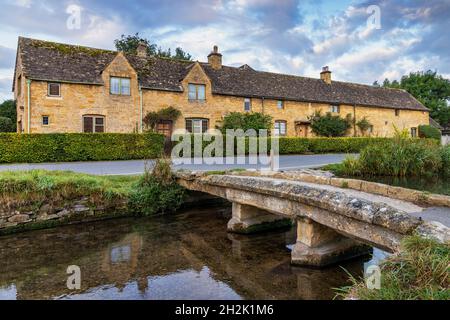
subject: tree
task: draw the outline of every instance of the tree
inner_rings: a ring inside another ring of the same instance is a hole
[[[313,133],[319,136],[332,137],[338,137],[345,136],[347,132],[352,126],[351,121],[351,116],[348,116],[344,119],[337,115],[333,115],[329,112],[324,115],[322,115],[320,111],[318,111],[308,118],[311,122],[311,128]]]
[[[425,72],[413,72],[408,75],[403,76],[400,82],[394,80],[391,84],[387,78],[383,84],[384,87],[393,88],[398,88],[406,90],[424,105],[431,110],[430,114],[432,118],[439,122],[441,125],[445,126],[450,123],[450,108],[448,102],[450,99],[450,81],[444,78],[436,73],[430,70]]]
[[[171,52],[171,49],[165,50],[153,43],[149,40],[140,36],[138,32],[134,35],[121,35],[121,38],[113,41],[117,50],[125,52],[131,54],[136,54],[139,43],[145,43],[147,47],[147,54],[153,56],[161,57],[170,58],[181,60],[192,60],[192,56],[181,48],[177,47],[173,56]]]
[[[369,130],[372,125],[372,123],[365,117],[363,117],[363,118],[359,120],[356,124],[356,125],[360,130],[363,135],[365,135],[366,131]]]
[[[256,130],[257,132],[260,130],[270,130],[272,126],[272,118],[271,116],[256,112],[249,113],[231,112],[223,118],[222,126],[221,130],[225,133],[227,129],[238,130],[236,129],[241,129],[245,131],[252,129]]]
[[[14,128],[13,123],[11,119],[6,117],[0,117],[0,132],[14,132]]]
[[[10,119],[12,123],[12,127],[7,131],[3,131],[4,129],[3,127],[1,128],[2,132],[16,132],[17,118],[16,102],[13,100],[7,100],[0,104],[0,117]],[[5,120],[3,120],[4,124]]]

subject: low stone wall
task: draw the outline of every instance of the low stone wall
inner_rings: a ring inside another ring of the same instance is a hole
[[[269,176],[275,178],[290,180],[307,182],[319,184],[329,185],[342,188],[347,188],[365,192],[389,197],[395,199],[411,202],[420,205],[444,207],[450,207],[450,196],[435,194],[431,194],[427,192],[398,187],[372,182],[357,179],[339,178],[335,177],[333,174],[325,171],[313,170],[299,170],[301,171],[277,172],[255,172],[249,171],[235,172],[229,173],[234,175],[255,176]]]
[[[118,200],[108,206],[97,205],[93,204],[93,200],[86,196],[78,199],[59,201],[52,203],[47,203],[22,206],[16,204],[12,207],[0,206],[0,236],[20,232],[32,230],[49,228],[62,225],[82,223],[114,218],[125,217],[131,216],[128,207],[128,203],[127,199]],[[231,205],[224,199],[206,194],[202,193],[189,191],[186,197],[183,205],[183,209],[187,209],[202,205]],[[19,199],[13,199],[19,201]]]
[[[83,198],[65,201],[64,205],[54,205],[47,203],[35,208],[31,207],[17,208],[13,209],[5,208],[0,209],[0,235],[8,234],[22,231],[52,227],[65,224],[71,224],[92,221],[115,217],[121,217],[129,215],[127,208],[127,202],[124,200],[117,203],[112,207],[104,207],[98,206],[94,207],[87,196]]]

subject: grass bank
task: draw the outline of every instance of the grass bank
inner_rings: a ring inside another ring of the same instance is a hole
[[[365,283],[364,279],[356,279],[351,276],[352,285],[348,287],[338,289],[338,296],[345,298],[365,300],[450,300],[450,244],[442,244],[430,239],[425,239],[418,236],[412,236],[404,239],[400,253],[389,257],[381,264],[381,284],[380,289],[368,289]]]
[[[177,185],[170,170],[170,165],[163,161],[158,161],[152,172],[147,172],[142,176],[96,176],[65,171],[49,171],[39,170],[16,172],[0,172],[0,233],[9,233],[17,231],[42,228],[63,224],[95,220],[107,217],[133,215],[148,215],[176,211],[183,203],[185,194],[184,189]]]

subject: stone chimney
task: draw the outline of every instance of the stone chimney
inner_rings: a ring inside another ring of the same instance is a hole
[[[213,48],[213,50],[208,56],[208,64],[214,69],[218,70],[222,68],[222,54],[218,52],[218,48],[216,44]]]
[[[331,71],[330,71],[328,66],[326,66],[322,68],[322,72],[320,73],[320,77],[325,83],[330,84],[331,84],[332,81],[331,76]]]
[[[140,42],[139,43],[137,49],[137,56],[144,58],[148,57],[147,56],[147,53],[148,47],[146,43],[142,41]]]

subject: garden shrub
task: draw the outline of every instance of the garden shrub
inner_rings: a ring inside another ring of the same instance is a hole
[[[419,137],[422,138],[430,138],[434,139],[441,140],[441,131],[438,129],[432,126],[428,125],[422,125],[418,127],[419,131]]]
[[[176,183],[171,171],[170,162],[164,159],[158,159],[152,171],[146,170],[145,174],[140,178],[139,182],[135,185],[130,193],[129,200],[129,211],[135,214],[149,216],[158,213],[162,213],[162,214],[175,211],[183,204],[185,193],[185,189]]]

